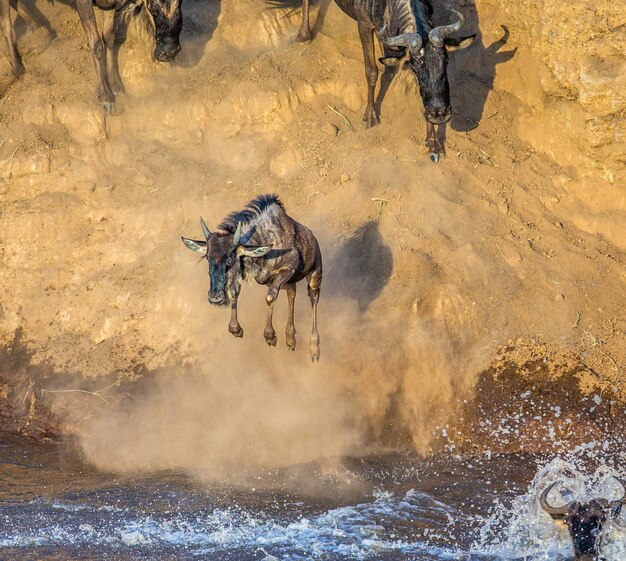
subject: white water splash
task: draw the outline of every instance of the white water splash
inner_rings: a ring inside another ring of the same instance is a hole
[[[501,503],[496,506],[491,516],[485,519],[479,537],[471,550],[475,553],[494,555],[499,559],[522,559],[536,561],[551,561],[573,558],[572,542],[565,524],[555,523],[539,504],[539,496],[551,483],[560,482],[550,493],[549,500],[552,504],[564,504],[573,500],[584,502],[596,498],[619,499],[624,491],[615,477],[620,477],[620,472],[597,458],[603,456],[604,445],[592,442],[578,448],[563,457],[556,457],[538,469],[526,493],[515,498],[511,506],[507,507]],[[607,561],[626,561],[626,508],[619,516],[605,524],[602,553]],[[589,464],[595,464],[593,468],[589,469]]]

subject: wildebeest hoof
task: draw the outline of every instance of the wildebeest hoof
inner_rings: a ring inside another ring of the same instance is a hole
[[[297,35],[296,38],[296,42],[306,42],[311,40],[312,38],[312,34],[309,28],[308,30],[300,30]]]
[[[275,347],[277,343],[277,336],[274,334],[275,335],[268,337],[269,336],[265,336],[265,340],[268,345],[268,346],[272,346]]]
[[[438,163],[440,159],[440,154],[432,152],[430,152],[429,155],[430,158],[433,163]]]
[[[111,101],[101,101],[101,106],[104,112],[108,114],[110,114],[114,111],[115,103]]]
[[[370,128],[379,124],[379,119],[375,112],[371,112],[371,113],[366,112],[363,118],[363,120],[366,124],[366,128]]]
[[[244,333],[242,328],[239,325],[235,328],[230,328],[229,326],[229,332],[234,336],[238,338],[242,338]]]
[[[295,339],[289,340],[289,338],[286,342],[287,348],[292,351],[295,351],[296,345],[296,341]]]
[[[12,73],[15,78],[19,78],[25,74],[25,70],[24,66],[20,63],[19,63],[12,69]]]
[[[310,350],[311,358],[312,362],[319,362],[320,353],[319,340],[319,336],[311,335],[310,342]]]

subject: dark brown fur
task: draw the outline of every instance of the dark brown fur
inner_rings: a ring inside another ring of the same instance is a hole
[[[306,278],[313,312],[313,321],[310,343],[312,361],[319,361],[319,335],[317,329],[317,308],[322,278],[322,259],[318,242],[310,230],[287,215],[282,204],[276,195],[263,195],[253,200],[241,211],[230,214],[219,226],[217,232],[211,233],[201,220],[206,241],[181,238],[189,249],[204,253],[209,265],[210,286],[209,303],[216,305],[231,305],[231,316],[229,330],[235,337],[243,337],[243,331],[237,319],[237,301],[243,279],[252,278],[259,284],[268,286],[266,300],[268,312],[264,335],[267,345],[276,346],[277,339],[272,322],[273,308],[280,290],[284,288],[288,298],[288,319],[286,331],[286,342],[289,349],[295,350],[294,304],[296,293],[296,283]]]
[[[181,0],[128,0],[124,2],[115,0],[75,0],[76,9],[79,15],[93,59],[98,80],[98,97],[103,108],[107,113],[113,110],[115,95],[125,92],[119,70],[118,55],[120,44],[117,35],[117,27],[121,20],[135,10],[140,8],[144,3],[153,22],[156,45],[154,57],[161,62],[173,60],[180,49],[179,37],[182,27]],[[13,72],[17,77],[25,72],[17,49],[15,34],[11,23],[9,0],[0,0],[0,25],[8,45],[11,64]],[[94,11],[94,4],[103,11],[103,30],[100,36]]]
[[[342,11],[357,22],[364,58],[368,95],[368,101],[363,119],[369,128],[380,123],[375,101],[375,90],[378,79],[378,71],[375,54],[375,34],[379,39],[384,55],[379,61],[391,69],[395,67],[408,67],[415,74],[424,105],[427,130],[425,143],[429,150],[431,160],[436,163],[445,151],[435,127],[444,127],[452,114],[450,105],[449,84],[447,76],[448,48],[458,47],[462,43],[468,44],[474,36],[458,39],[445,38],[445,44],[435,45],[429,38],[434,27],[432,23],[433,8],[431,0],[334,0]],[[420,35],[423,41],[422,48],[415,52],[405,48],[400,49],[387,47],[384,40],[405,33],[414,33]],[[302,21],[297,37],[297,41],[309,41],[312,37],[309,21],[309,0],[303,0]],[[385,90],[390,85],[388,81],[381,89]]]

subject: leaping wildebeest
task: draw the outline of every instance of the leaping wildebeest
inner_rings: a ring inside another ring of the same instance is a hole
[[[350,17],[356,20],[364,55],[365,71],[368,87],[368,101],[363,119],[369,128],[379,123],[374,96],[378,75],[375,53],[374,32],[384,48],[384,56],[378,60],[387,67],[408,67],[415,74],[424,106],[427,124],[426,143],[432,161],[436,163],[445,152],[435,129],[451,119],[449,84],[447,76],[448,48],[463,47],[470,43],[474,35],[456,39],[449,37],[463,27],[465,19],[460,12],[452,10],[458,20],[448,25],[434,27],[432,23],[433,8],[430,0],[335,0],[338,6]],[[303,17],[297,39],[302,41],[311,39],[309,20],[309,0],[303,0]]]
[[[158,62],[168,62],[174,60],[181,48],[179,39],[182,28],[182,0],[75,0],[76,9],[80,18],[94,62],[98,83],[97,94],[103,109],[109,113],[115,104],[115,95],[125,92],[118,66],[118,55],[120,44],[118,33],[118,25],[122,19],[145,8],[152,23],[155,42],[154,57]],[[0,0],[0,24],[8,45],[12,70],[15,75],[20,75],[24,70],[16,44],[15,33],[11,24],[9,0]],[[94,5],[104,12],[102,36],[99,32],[94,11]]]
[[[548,495],[558,482],[554,482],[543,491],[540,498],[540,505],[553,519],[563,521],[567,526],[573,543],[574,555],[574,561],[600,561],[600,549],[604,525],[610,517],[616,518],[620,513],[622,507],[626,502],[626,488],[623,481],[618,480],[624,489],[624,493],[621,499],[610,501],[603,498],[593,499],[587,502],[572,501],[562,506],[552,506],[548,501]]]
[[[283,205],[276,195],[264,195],[251,200],[243,210],[232,213],[224,219],[215,232],[211,232],[201,217],[200,221],[205,240],[195,240],[182,237],[182,241],[189,249],[203,254],[207,260],[210,285],[208,296],[209,304],[231,307],[229,330],[235,337],[243,337],[243,331],[237,319],[237,302],[243,279],[253,279],[259,284],[269,286],[266,297],[267,309],[267,319],[263,336],[268,345],[275,346],[277,339],[272,322],[273,308],[280,290],[284,288],[288,299],[288,320],[286,330],[286,345],[291,350],[295,350],[296,344],[294,318],[294,306],[297,282],[306,278],[309,297],[311,302],[313,317],[310,339],[310,352],[312,361],[319,361],[320,352],[317,325],[317,305],[319,300],[322,277],[322,258],[318,242],[309,228],[297,222],[286,213]]]

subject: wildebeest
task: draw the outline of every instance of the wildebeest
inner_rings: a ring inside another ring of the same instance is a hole
[[[626,502],[626,488],[623,481],[618,480],[624,489],[623,497],[617,500],[609,501],[603,498],[593,499],[587,502],[572,501],[562,506],[554,506],[550,505],[547,498],[549,493],[559,482],[554,482],[543,491],[540,498],[540,505],[553,519],[563,521],[568,527],[573,544],[575,561],[599,561],[599,551],[601,546],[603,526],[610,517],[616,518],[620,513],[622,507]]]
[[[436,163],[444,151],[435,128],[449,121],[451,117],[449,86],[447,75],[448,52],[446,47],[456,47],[470,43],[474,36],[452,39],[450,35],[460,30],[465,20],[462,14],[453,10],[458,20],[448,25],[433,27],[432,21],[433,9],[430,0],[334,0],[347,15],[356,20],[364,55],[365,71],[368,87],[368,101],[363,119],[369,128],[380,122],[376,111],[374,94],[378,76],[375,54],[374,33],[376,33],[383,46],[385,56],[379,59],[386,67],[407,66],[415,74],[424,106],[427,125],[426,142],[431,160]],[[309,20],[309,0],[303,0],[303,19],[296,39],[302,41],[311,39]]]
[[[269,286],[266,297],[267,309],[267,319],[263,336],[268,345],[275,346],[277,339],[272,322],[273,308],[280,290],[285,289],[288,299],[288,320],[286,330],[286,345],[292,351],[296,345],[294,318],[294,305],[297,282],[306,278],[308,291],[313,313],[312,331],[310,337],[310,350],[312,361],[317,362],[320,354],[317,324],[317,305],[319,300],[322,277],[322,260],[319,245],[312,231],[286,214],[282,203],[276,195],[263,195],[254,199],[241,211],[232,213],[223,220],[216,232],[211,232],[201,217],[200,221],[205,240],[194,240],[182,237],[183,243],[191,250],[203,253],[208,262],[210,283],[208,299],[211,304],[231,307],[229,330],[235,337],[243,337],[243,331],[237,319],[237,302],[242,280],[252,278],[259,284]]]
[[[156,60],[166,62],[174,60],[181,48],[179,39],[182,28],[182,0],[76,0],[75,4],[92,54],[98,81],[98,97],[105,111],[111,112],[115,101],[115,94],[124,93],[124,88],[119,71],[118,56],[120,42],[118,36],[118,26],[121,20],[132,13],[136,13],[145,6],[147,12],[152,23],[156,45],[153,53]],[[0,0],[0,23],[9,47],[10,59],[14,75],[18,75],[25,72],[16,46],[15,34],[11,23],[9,0]],[[104,12],[102,37],[99,33],[94,11],[94,5]]]

